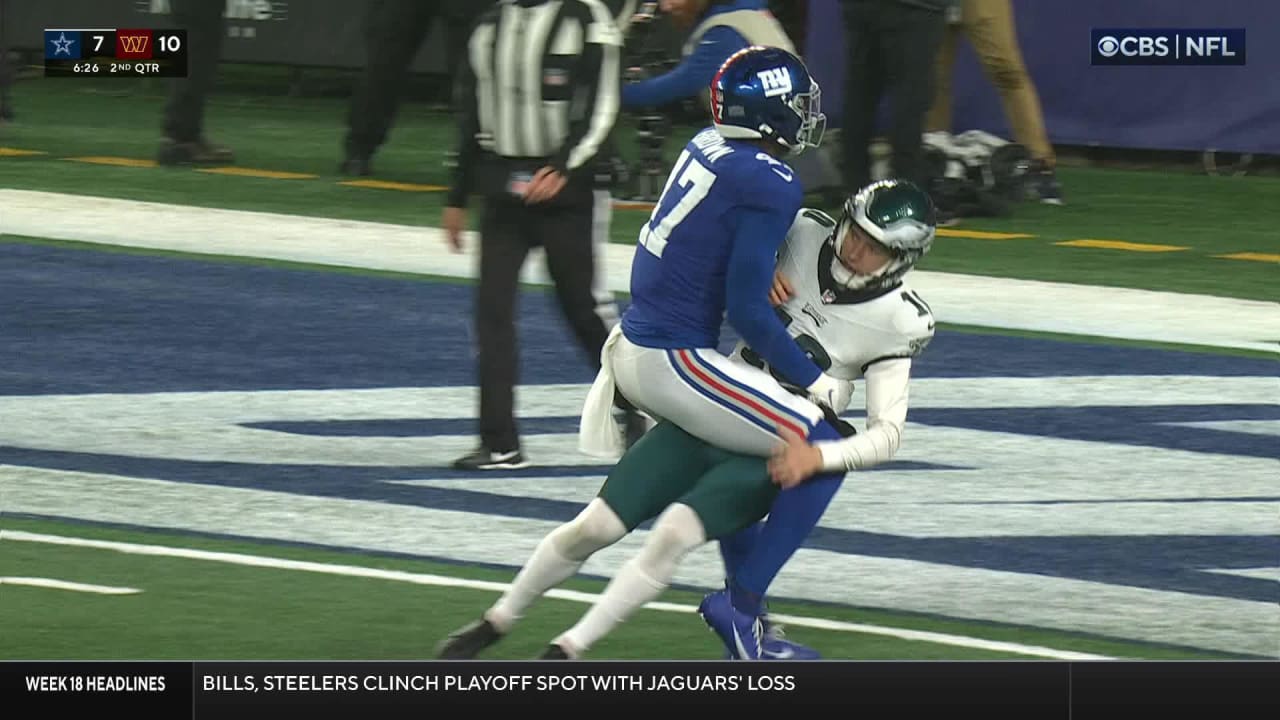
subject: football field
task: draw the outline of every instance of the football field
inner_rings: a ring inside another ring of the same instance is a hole
[[[485,608],[546,531],[571,516],[592,496],[609,468],[575,451],[576,414],[591,376],[583,360],[565,356],[569,341],[548,295],[532,287],[523,296],[520,415],[533,468],[477,476],[450,470],[447,462],[473,444],[474,403],[467,326],[470,286],[433,277],[364,267],[290,263],[278,257],[299,251],[285,230],[300,220],[255,215],[241,235],[271,260],[186,253],[187,239],[148,248],[147,213],[185,214],[191,227],[220,227],[207,211],[115,201],[108,214],[123,221],[120,245],[13,237],[1,244],[4,302],[24,309],[2,331],[11,356],[2,374],[0,463],[5,509],[0,570],[7,658],[427,658],[438,639]],[[1216,657],[1275,654],[1277,566],[1275,361],[1262,350],[1195,351],[960,327],[942,330],[919,366],[906,446],[895,462],[850,478],[813,536],[779,578],[772,607],[795,637],[836,658]],[[710,544],[689,557],[672,592],[596,650],[595,657],[718,657],[717,645],[690,610],[719,577],[719,557]],[[611,572],[641,541],[643,532],[593,557],[570,593],[546,600],[493,657],[527,657],[574,620]],[[68,234],[99,211],[55,195],[22,195],[47,204],[46,224]],[[1217,311],[1237,313],[1235,345],[1269,329],[1266,302],[1228,301]],[[392,242],[360,245],[365,267],[407,263],[439,251],[435,242],[406,255]],[[965,278],[920,273],[935,309],[970,291]],[[308,233],[307,248],[360,240],[360,228],[336,223]],[[995,283],[991,292],[1026,304],[1049,291]],[[1072,291],[1105,298],[1107,290],[1058,287],[1050,303],[1074,302]],[[1103,332],[1111,320],[1080,316]]]
[[[352,186],[318,161],[339,133],[325,100],[292,109],[225,103],[211,110],[240,152],[236,171],[165,170],[146,165],[154,132],[128,124],[122,99],[97,97],[100,134],[79,133],[88,101],[74,86],[33,84],[27,118],[0,136],[0,628],[0,659],[429,659],[438,640],[488,607],[546,532],[575,514],[600,486],[609,466],[576,451],[577,416],[592,376],[559,315],[534,254],[520,299],[518,416],[531,468],[475,475],[452,470],[448,463],[474,446],[476,395],[470,319],[474,254],[448,254],[438,231],[440,122],[406,116],[382,186]],[[779,577],[769,606],[791,636],[839,659],[1280,658],[1280,215],[1268,200],[1280,185],[1274,178],[1210,178],[1066,168],[1067,208],[1021,208],[1015,217],[949,227],[911,280],[939,317],[939,332],[916,367],[903,450],[886,466],[850,475],[816,530]],[[687,558],[672,590],[592,651],[591,658],[721,658],[722,648],[692,610],[722,580],[719,553],[708,544]],[[485,657],[527,659],[575,621],[618,566],[643,543],[644,529],[589,560],[582,575],[540,602],[513,634]],[[647,212],[619,207],[603,269],[624,307],[632,238]],[[860,423],[861,386],[848,417]]]

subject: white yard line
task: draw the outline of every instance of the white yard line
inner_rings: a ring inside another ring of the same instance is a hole
[[[89,593],[109,595],[118,595],[135,594],[143,592],[139,589],[133,588],[80,583],[47,578],[31,577],[0,577],[0,585],[13,585],[44,588]]]
[[[23,190],[0,190],[0,233],[207,254],[232,255],[350,267],[472,278],[476,271],[476,237],[468,235],[465,253],[449,253],[438,228],[187,206]],[[921,271],[914,271],[909,280],[927,298],[940,321],[957,324],[1280,352],[1280,303],[1186,294]],[[617,291],[628,290],[633,245],[609,244],[600,262],[608,288]],[[537,250],[527,261],[522,279],[537,284],[550,283]]]
[[[9,530],[0,533],[0,541],[18,541],[107,550],[130,554],[180,558],[224,563],[242,566],[299,571],[445,587],[455,587],[504,593],[510,586],[506,583],[458,578],[448,576],[285,559],[253,555],[89,539]],[[904,629],[802,616],[771,614],[772,618],[782,624],[828,630],[886,636],[900,639],[1061,660],[1109,660],[1113,657],[933,632]],[[553,588],[545,596],[567,601],[590,604],[598,600],[599,594]],[[696,606],[664,602],[650,602],[645,608],[662,612],[696,613]]]

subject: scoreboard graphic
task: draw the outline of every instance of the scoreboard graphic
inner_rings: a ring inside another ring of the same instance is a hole
[[[44,29],[45,58],[44,73],[46,77],[187,77],[188,68],[186,29],[78,29]]]

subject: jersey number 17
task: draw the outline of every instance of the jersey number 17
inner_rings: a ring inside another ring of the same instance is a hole
[[[661,258],[671,232],[697,207],[708,194],[718,176],[703,165],[686,149],[681,154],[678,160],[648,221],[641,229],[638,243],[656,256]]]

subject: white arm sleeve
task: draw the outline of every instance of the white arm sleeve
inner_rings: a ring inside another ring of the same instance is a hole
[[[873,363],[867,368],[864,379],[867,408],[867,431],[836,441],[820,441],[815,444],[822,453],[824,472],[844,472],[872,467],[891,459],[899,448],[906,420],[911,362],[910,358],[894,358]]]

